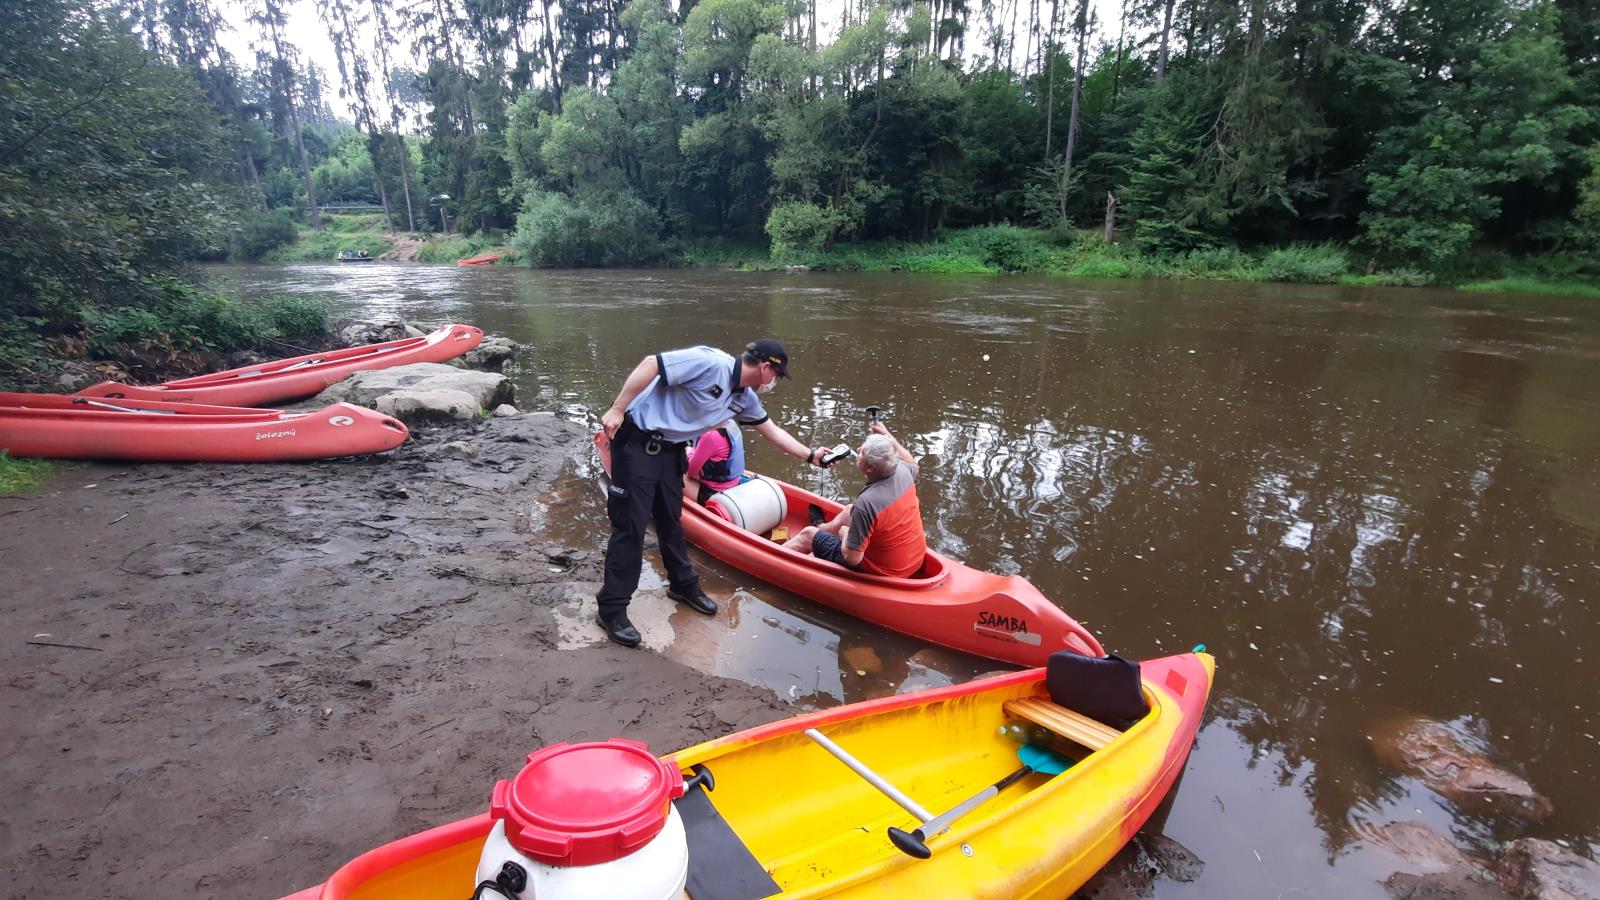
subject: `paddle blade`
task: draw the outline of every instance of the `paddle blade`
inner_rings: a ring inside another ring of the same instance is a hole
[[[1051,776],[1060,774],[1072,766],[1075,761],[1046,747],[1033,744],[1027,744],[1018,748],[1018,757],[1021,763],[1039,773]]]

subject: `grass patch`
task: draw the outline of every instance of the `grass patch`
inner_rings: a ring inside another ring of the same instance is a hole
[[[516,256],[511,246],[500,239],[486,235],[477,235],[466,237],[457,235],[448,237],[435,237],[421,246],[417,254],[417,261],[428,263],[455,264],[458,260],[493,252],[501,252],[506,255],[497,263],[503,265],[515,263]]]
[[[1216,247],[1169,255],[1144,254],[1129,243],[1106,243],[1100,230],[1056,231],[1002,225],[949,230],[928,243],[891,240],[838,243],[828,251],[802,252],[790,258],[774,259],[766,241],[756,238],[730,240],[712,239],[679,243],[670,256],[673,266],[732,268],[753,271],[782,269],[786,264],[802,264],[816,270],[945,274],[993,274],[1011,272],[1091,278],[1145,278],[1333,284],[1352,286],[1420,287],[1440,283],[1436,274],[1412,268],[1387,269],[1368,274],[1352,274],[1349,250],[1334,243],[1300,244],[1263,250]],[[1595,263],[1582,256],[1528,257],[1488,267],[1484,273],[1507,276],[1461,285],[1464,290],[1600,297],[1600,280],[1586,280]]]
[[[6,451],[0,450],[0,496],[16,494],[36,489],[55,471],[59,464],[49,460],[33,459],[12,459]]]
[[[333,262],[341,251],[365,251],[374,257],[389,250],[388,233],[384,227],[382,215],[336,216],[324,216],[324,229],[316,232],[307,226],[297,226],[296,238],[293,243],[277,247],[265,253],[263,260],[275,262],[313,261]]]
[[[336,233],[353,234],[358,234],[370,232],[386,232],[384,217],[380,214],[338,215],[323,214],[325,228]]]
[[[1376,272],[1372,274],[1356,275],[1345,274],[1339,277],[1338,284],[1345,286],[1362,286],[1420,287],[1433,284],[1436,280],[1432,274],[1418,270],[1404,268]]]
[[[1107,257],[1099,257],[1084,260],[1073,265],[1066,274],[1073,277],[1092,278],[1127,278],[1136,277],[1134,265],[1123,259]]]
[[[1470,282],[1459,285],[1458,289],[1463,291],[1489,293],[1519,293],[1600,298],[1600,286],[1593,283],[1572,281],[1550,281],[1530,276],[1514,276],[1503,278]]]

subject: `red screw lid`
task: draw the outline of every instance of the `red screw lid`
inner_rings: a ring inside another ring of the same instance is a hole
[[[675,765],[657,760],[642,742],[614,738],[606,742],[559,743],[529,755],[525,766],[512,781],[501,780],[495,785],[490,808],[491,817],[505,820],[507,841],[522,854],[545,864],[565,866],[595,865],[624,857],[653,839],[666,824],[669,800],[684,795],[684,779]]]

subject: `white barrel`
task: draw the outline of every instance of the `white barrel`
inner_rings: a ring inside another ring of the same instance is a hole
[[[787,514],[787,499],[779,483],[769,478],[759,476],[725,491],[715,494],[707,500],[707,508],[714,506],[721,514],[739,528],[753,533],[764,534],[771,531],[783,522]]]
[[[672,900],[685,897],[688,862],[686,832],[676,808],[670,807],[665,825],[659,834],[633,853],[605,863],[585,866],[560,866],[543,864],[524,855],[511,846],[505,834],[506,820],[496,821],[485,843],[476,872],[477,882],[495,879],[506,861],[516,862],[528,873],[528,884],[516,900]],[[499,897],[491,892],[486,897]]]

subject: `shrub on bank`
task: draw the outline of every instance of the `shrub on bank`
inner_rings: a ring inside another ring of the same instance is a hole
[[[1303,283],[1335,283],[1349,270],[1348,261],[1343,250],[1330,244],[1299,244],[1271,251],[1265,257],[1262,268],[1266,279],[1272,281]]]
[[[785,201],[776,204],[769,215],[764,229],[772,241],[771,256],[778,260],[792,259],[820,253],[829,235],[838,224],[838,215],[833,211],[804,201]]]
[[[542,191],[530,191],[524,202],[511,243],[519,258],[536,267],[637,266],[660,256],[658,217],[649,206],[632,193],[624,192],[587,198]]]
[[[1244,251],[1229,246],[1193,250],[1173,261],[1170,266],[1178,275],[1204,279],[1242,281],[1259,281],[1266,277],[1262,265]]]
[[[1043,271],[1050,268],[1055,254],[1041,233],[1007,225],[1000,225],[968,229],[950,236],[940,243],[961,247],[969,247],[983,265],[1000,272],[1019,273]]]
[[[153,347],[181,351],[203,349],[224,352],[253,348],[267,340],[283,337],[310,337],[327,331],[328,309],[323,302],[278,294],[259,301],[236,300],[207,294],[185,284],[169,283],[162,302],[148,306],[85,310],[83,317],[88,331],[88,350],[97,357],[110,359],[141,358]]]
[[[271,251],[293,244],[296,240],[295,211],[288,209],[278,209],[247,216],[235,231],[230,242],[229,255],[233,260],[252,261],[259,260]]]

